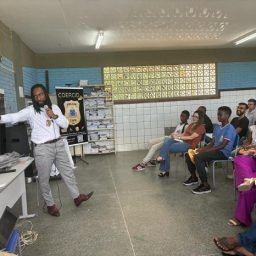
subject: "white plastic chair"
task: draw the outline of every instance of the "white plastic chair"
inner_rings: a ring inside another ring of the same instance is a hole
[[[229,163],[233,163],[234,159],[234,158],[235,157],[237,153],[237,149],[239,146],[239,137],[237,134],[234,142],[233,149],[234,151],[235,149],[235,156],[233,158],[231,155],[228,159],[224,160],[215,160],[211,162],[212,166],[212,174],[213,184],[213,188],[217,187],[216,186],[215,177],[215,171],[217,163],[227,163],[227,168]]]

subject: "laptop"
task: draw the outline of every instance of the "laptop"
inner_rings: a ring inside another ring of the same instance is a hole
[[[11,208],[7,206],[0,220],[0,249],[1,249],[5,248],[11,235],[14,228],[16,224],[18,218]]]

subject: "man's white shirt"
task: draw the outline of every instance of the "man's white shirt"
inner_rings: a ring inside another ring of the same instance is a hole
[[[247,113],[245,115],[249,120],[249,126],[254,125],[254,124],[256,120],[256,109],[253,110],[249,112],[248,110]]]
[[[182,123],[178,124],[174,132],[177,133],[182,133],[183,130],[183,133],[186,129],[188,125],[188,123]]]
[[[7,114],[5,115],[1,115],[1,119],[0,123],[10,123],[14,124],[18,122],[23,122],[28,121],[30,125],[32,130],[31,135],[31,139],[33,143],[40,144],[60,137],[60,133],[59,128],[68,128],[69,123],[65,116],[63,115],[61,111],[57,105],[52,105],[52,110],[54,114],[58,115],[58,118],[54,120],[49,118],[44,108],[41,108],[42,111],[39,113],[37,113],[32,105],[27,107],[16,113]]]

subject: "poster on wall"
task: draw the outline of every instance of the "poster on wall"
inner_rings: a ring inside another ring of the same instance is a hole
[[[67,129],[61,129],[61,135],[67,137],[68,145],[79,144],[84,143],[88,141],[87,130],[85,122],[84,112],[83,95],[83,88],[76,88],[68,87],[70,88],[62,87],[57,87],[56,90],[57,102],[59,107],[64,115],[69,121],[69,125]]]

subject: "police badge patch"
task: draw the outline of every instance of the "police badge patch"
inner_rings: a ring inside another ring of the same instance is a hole
[[[71,101],[67,101],[64,103],[65,115],[65,116],[68,120],[70,125],[74,126],[78,124],[81,120],[81,116],[79,108],[80,105],[78,101],[69,100]]]
[[[47,119],[46,122],[46,126],[49,127],[50,127],[52,122],[50,121],[52,120]]]

